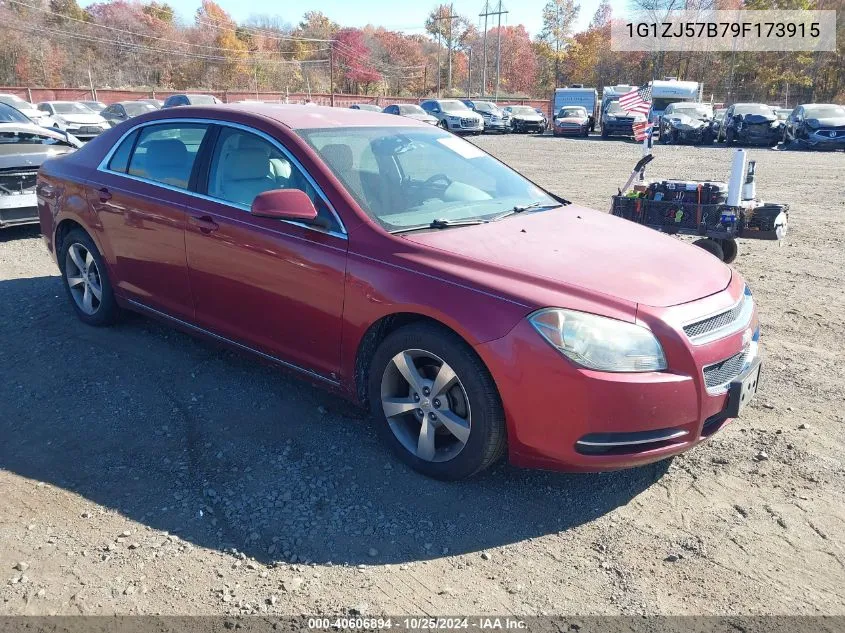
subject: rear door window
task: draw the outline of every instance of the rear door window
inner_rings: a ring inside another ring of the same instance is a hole
[[[208,129],[208,125],[195,123],[166,123],[143,127],[128,165],[128,174],[187,190],[193,166],[203,139]]]

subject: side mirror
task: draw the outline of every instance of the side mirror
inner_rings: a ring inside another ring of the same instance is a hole
[[[317,219],[317,210],[308,195],[299,189],[276,189],[263,192],[254,198],[251,207],[251,212],[254,216],[272,219],[289,220],[311,223]]]

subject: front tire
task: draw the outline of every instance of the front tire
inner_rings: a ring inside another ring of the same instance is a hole
[[[401,460],[425,475],[442,480],[457,480],[467,478],[489,467],[503,455],[506,441],[504,410],[496,386],[485,365],[465,342],[449,330],[433,324],[411,324],[389,334],[379,346],[372,361],[368,378],[368,395],[373,418],[381,438]]]
[[[119,316],[119,308],[115,300],[105,263],[96,245],[88,234],[78,228],[69,232],[64,238],[60,247],[58,260],[61,264],[61,271],[65,288],[74,310],[81,321],[91,326],[104,326],[113,324]]]

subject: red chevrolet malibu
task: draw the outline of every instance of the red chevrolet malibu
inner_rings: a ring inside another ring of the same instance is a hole
[[[755,392],[760,369],[757,316],[751,294],[739,275],[706,252],[635,224],[575,205],[546,191],[468,142],[427,124],[389,115],[318,107],[247,104],[161,110],[121,123],[72,154],[46,162],[39,173],[37,191],[41,226],[46,244],[60,268],[71,304],[81,320],[96,327],[113,323],[122,310],[135,310],[258,356],[333,389],[369,408],[384,440],[412,467],[437,478],[458,479],[477,473],[505,454],[516,465],[580,471],[598,471],[629,467],[669,457],[693,447],[738,414]]]

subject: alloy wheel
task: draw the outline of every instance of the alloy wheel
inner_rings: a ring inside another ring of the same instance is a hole
[[[75,242],[68,248],[65,260],[65,278],[73,298],[78,308],[87,315],[94,315],[100,307],[102,300],[102,281],[96,261],[88,249],[81,243]]]
[[[406,450],[420,459],[429,462],[444,462],[455,458],[465,447],[471,433],[471,412],[466,390],[453,369],[442,359],[430,352],[418,349],[409,349],[396,354],[386,366],[381,383],[381,403],[383,411],[392,432]]]

